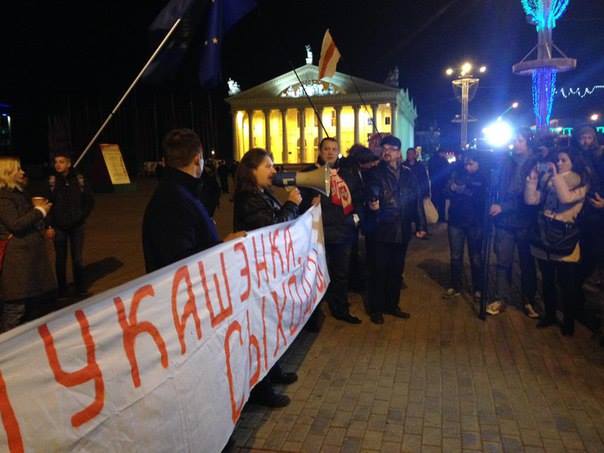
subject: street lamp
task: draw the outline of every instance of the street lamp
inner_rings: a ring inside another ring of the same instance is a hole
[[[453,88],[457,98],[461,103],[461,114],[459,119],[454,119],[453,122],[459,122],[461,129],[461,148],[466,149],[468,142],[468,123],[475,120],[470,118],[469,113],[469,102],[472,100],[476,93],[480,79],[474,75],[474,70],[475,66],[470,62],[466,61],[457,69],[457,73],[453,68],[448,68],[445,72],[447,76],[456,76],[452,82]],[[478,68],[478,72],[483,75],[486,71],[487,67],[483,65]]]
[[[590,120],[593,122],[595,122],[599,120],[600,119],[600,115],[597,113],[592,113],[594,114],[590,115]]]
[[[511,110],[513,109],[517,109],[519,107],[519,103],[515,101],[505,110],[498,116],[498,119],[502,119],[503,116]]]

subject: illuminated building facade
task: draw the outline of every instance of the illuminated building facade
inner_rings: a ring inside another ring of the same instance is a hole
[[[318,79],[318,66],[307,64],[295,70],[320,114],[325,131],[321,127],[314,111],[308,101],[295,73],[291,71],[255,87],[235,94],[226,99],[231,107],[234,134],[233,138],[234,158],[239,161],[246,151],[256,146],[271,151],[276,164],[294,164],[315,162],[318,154],[318,142],[327,135],[336,139],[344,153],[355,143],[367,145],[369,137],[377,130],[381,133],[392,133],[401,139],[403,148],[413,146],[415,122],[417,111],[406,90],[349,76],[338,72],[327,81]]]

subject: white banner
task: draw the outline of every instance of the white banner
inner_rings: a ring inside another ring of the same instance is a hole
[[[243,240],[227,242],[0,336],[0,445],[10,452],[92,451],[97,452],[219,452],[227,442],[251,389],[267,372],[292,343],[322,297],[329,282],[326,265],[320,207],[315,207],[297,220],[250,232]]]

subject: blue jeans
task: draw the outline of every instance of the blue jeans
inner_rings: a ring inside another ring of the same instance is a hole
[[[451,287],[458,291],[463,290],[463,273],[464,251],[466,239],[468,244],[468,250],[471,268],[472,280],[472,287],[474,292],[480,291],[481,287],[482,271],[481,255],[482,239],[482,228],[478,226],[460,227],[449,224],[448,229],[448,234],[450,251],[451,273]]]
[[[536,291],[536,268],[534,259],[530,251],[529,238],[529,228],[509,229],[496,227],[495,231],[495,238],[494,247],[497,260],[496,267],[496,299],[502,300],[508,304],[511,300],[511,291],[512,273],[514,254],[516,247],[518,250],[521,280],[521,292],[525,303],[534,303]]]

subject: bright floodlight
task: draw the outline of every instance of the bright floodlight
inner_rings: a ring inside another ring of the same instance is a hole
[[[590,120],[596,122],[594,121],[598,121],[600,117],[600,115],[596,113],[595,113],[590,116]]]
[[[511,106],[514,109],[518,108],[519,104],[518,102],[513,102]]]
[[[512,140],[513,136],[513,129],[510,124],[502,120],[498,120],[485,127],[483,131],[487,143],[494,147],[501,147],[506,145]]]
[[[451,68],[447,68],[446,70],[446,74],[447,76],[451,76],[453,74],[454,70]]]
[[[486,72],[487,69],[486,66],[482,66],[479,68],[479,72],[482,73]]]

